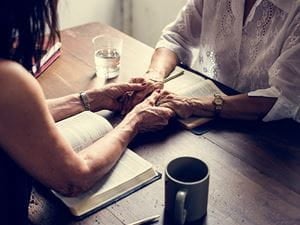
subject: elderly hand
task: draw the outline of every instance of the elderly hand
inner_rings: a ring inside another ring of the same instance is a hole
[[[172,109],[178,116],[182,118],[186,118],[190,117],[193,113],[193,105],[191,99],[186,97],[177,95],[173,93],[167,91],[163,91],[158,101],[158,105]]]
[[[125,102],[122,110],[122,114],[126,114],[128,112],[136,105],[141,102],[155,90],[158,89],[162,89],[163,87],[163,83],[161,82],[156,82],[142,78],[134,78],[130,80],[130,83],[144,84],[144,89],[134,92],[128,92],[127,95],[126,102]]]
[[[156,106],[158,100],[160,96],[160,90],[156,90],[158,91],[155,91],[147,98],[141,103],[135,106],[132,111],[129,112],[126,116],[124,120],[135,120],[137,124],[136,129],[137,127],[137,132],[143,132],[156,130],[161,128],[167,125],[170,118],[176,114],[171,110],[171,109],[159,106]]]
[[[127,93],[131,93],[140,92],[144,91],[147,87],[144,83],[125,83],[119,84],[116,83],[112,84],[108,84],[103,87],[97,89],[93,89],[86,91],[90,104],[92,112],[93,111],[98,111],[102,109],[105,109],[115,111],[121,111],[123,108],[124,102],[126,102],[125,98]]]

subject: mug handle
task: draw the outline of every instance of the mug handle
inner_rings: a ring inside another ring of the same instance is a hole
[[[187,193],[187,191],[185,190],[179,190],[176,194],[175,204],[174,219],[177,225],[178,224],[183,225],[185,223],[187,212],[185,208],[184,209]]]

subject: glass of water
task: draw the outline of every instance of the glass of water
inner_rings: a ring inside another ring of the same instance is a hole
[[[96,73],[98,77],[102,77],[105,81],[116,77],[119,75],[120,65],[121,54],[123,41],[121,38],[112,37],[107,35],[101,35],[94,37],[92,40],[94,47],[94,56],[96,68]]]

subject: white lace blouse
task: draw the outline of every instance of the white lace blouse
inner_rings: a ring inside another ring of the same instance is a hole
[[[176,20],[164,29],[156,48],[165,47],[175,52],[183,63],[241,92],[246,93],[251,96],[277,97],[277,101],[265,117],[264,121],[276,120],[284,118],[292,118],[300,123],[300,5],[299,0],[257,0],[243,25],[243,21],[245,0],[189,0],[179,14]]]

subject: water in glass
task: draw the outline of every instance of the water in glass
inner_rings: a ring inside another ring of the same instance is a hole
[[[98,49],[95,53],[95,60],[97,76],[103,76],[107,79],[115,78],[115,77],[119,75],[120,63],[120,55],[117,49],[113,48],[105,48],[101,49]]]

